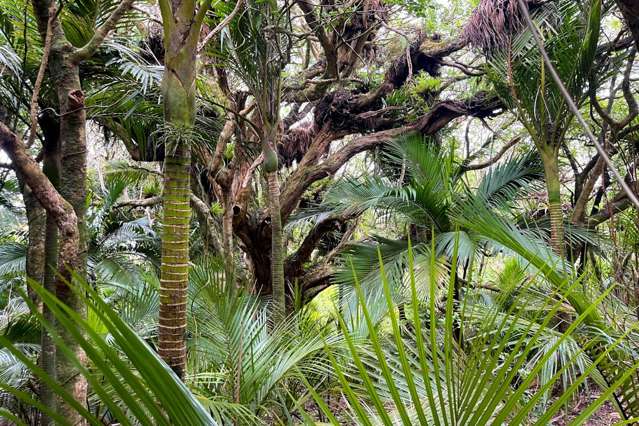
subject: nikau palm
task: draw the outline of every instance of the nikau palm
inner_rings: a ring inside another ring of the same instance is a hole
[[[189,140],[193,133],[196,109],[195,104],[196,55],[201,26],[209,6],[207,1],[186,0],[178,1],[161,0],[160,5],[164,29],[165,63],[162,90],[165,124],[165,147],[162,234],[161,283],[158,351],[161,357],[172,367],[179,377],[184,377],[186,362],[186,317],[189,265],[189,241],[191,212],[190,205],[190,189],[191,160]]]
[[[573,118],[557,86],[548,75],[543,61],[530,32],[524,25],[517,0],[508,0],[498,4],[493,0],[483,0],[464,31],[470,42],[483,49],[487,57],[488,74],[504,102],[518,113],[518,117],[528,132],[542,159],[545,177],[551,230],[552,247],[558,255],[565,256],[564,225],[561,195],[561,177],[559,173],[559,152]],[[539,27],[545,38],[545,48],[554,62],[561,78],[566,84],[571,95],[578,103],[585,97],[585,86],[594,59],[600,32],[602,1],[596,0],[590,1],[584,14],[576,3],[566,0],[541,5],[536,12]],[[501,25],[492,25],[498,21]]]
[[[508,220],[508,207],[540,186],[541,170],[538,157],[533,153],[517,156],[495,167],[484,174],[474,190],[469,190],[464,173],[464,166],[454,164],[452,156],[429,140],[418,136],[398,140],[390,144],[383,155],[386,166],[392,169],[403,170],[403,181],[394,183],[392,179],[369,176],[359,179],[346,178],[328,191],[324,207],[334,212],[373,210],[380,213],[380,217],[398,221],[406,230],[412,241],[416,264],[424,266],[424,270],[428,271],[429,256],[428,252],[433,238],[436,244],[437,256],[451,257],[455,240],[459,243],[459,262],[467,267],[481,251],[490,248],[490,239],[479,229],[471,229],[461,224],[459,219],[464,215],[469,205],[480,204],[494,215],[503,215]],[[367,284],[371,279],[379,289],[378,262],[372,262],[379,246],[390,283],[399,285],[404,282],[407,268],[408,241],[404,239],[392,240],[385,238],[375,238],[374,244],[355,244],[346,250],[343,257],[343,266],[334,278],[340,283],[352,283],[352,266],[357,271],[362,282]]]
[[[628,424],[639,418],[638,323],[639,232],[630,189],[637,190],[636,28],[629,1],[486,0],[427,9],[422,2],[275,0],[169,0],[133,5],[133,0],[0,0],[0,291],[0,424],[112,425],[318,424],[522,425],[551,423],[562,414],[575,425],[609,415],[597,410],[608,400]],[[596,130],[605,150],[592,148],[580,130]],[[555,83],[563,79],[571,96],[561,95]],[[564,191],[566,183],[575,183],[570,199]],[[469,20],[460,34],[459,18]],[[570,226],[563,218],[572,209]]]
[[[280,197],[278,146],[280,136],[280,127],[281,75],[290,55],[290,39],[286,37],[284,23],[289,23],[288,16],[289,10],[287,6],[282,7],[275,1],[251,1],[246,2],[245,6],[234,20],[229,29],[230,36],[227,40],[231,65],[255,97],[257,116],[251,128],[256,134],[262,149],[263,169],[266,177],[271,230],[271,279],[274,322],[280,322],[285,317],[286,309],[284,267],[285,249],[281,214]]]

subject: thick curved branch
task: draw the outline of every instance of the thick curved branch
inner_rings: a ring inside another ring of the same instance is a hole
[[[624,193],[623,196],[614,197],[616,198],[607,204],[604,208],[597,213],[591,216],[587,220],[587,225],[589,228],[593,228],[605,222],[613,217],[613,216],[626,210],[629,208],[633,207],[633,204],[627,196]]]
[[[419,133],[426,135],[433,135],[454,119],[466,115],[477,117],[486,117],[493,116],[503,109],[503,104],[496,96],[481,92],[466,100],[445,100],[435,105],[430,111],[415,122],[405,126],[380,131],[355,138],[320,164],[315,164],[331,142],[344,136],[344,134],[320,132],[297,168],[286,181],[281,195],[282,205],[282,219],[286,220],[296,207],[303,193],[313,182],[331,175],[338,171],[342,166],[354,156],[361,152],[369,150],[388,142],[404,134]]]
[[[323,26],[317,17],[314,10],[315,5],[309,0],[297,0],[296,3],[302,11],[304,15],[305,22],[317,37],[324,51],[326,60],[326,66],[324,75],[328,78],[333,77],[337,77],[338,73],[337,64],[338,66],[337,50],[332,41],[328,36]]]
[[[161,196],[154,196],[149,198],[139,199],[134,199],[122,201],[115,204],[113,208],[121,208],[126,207],[137,208],[154,206],[159,204],[163,201]]]
[[[434,76],[439,74],[439,68],[443,63],[443,58],[450,55],[466,46],[467,42],[460,38],[449,41],[441,41],[438,36],[429,37],[425,36],[420,36],[408,47],[408,54],[400,55],[390,66],[386,72],[383,83],[375,90],[359,97],[357,103],[358,109],[365,108],[384,96],[403,85],[411,74],[414,75],[421,71],[425,71],[429,74]]]
[[[62,197],[42,171],[38,165],[28,153],[24,144],[4,123],[0,122],[0,148],[4,150],[12,161],[14,169],[20,173],[26,183],[31,189],[32,193],[41,205],[53,219],[60,232],[60,271],[66,274],[80,266],[77,262],[79,261],[79,234],[76,215],[72,205]]]
[[[330,215],[318,221],[301,243],[297,251],[287,258],[285,264],[285,275],[288,277],[301,275],[304,263],[308,261],[322,238],[329,232],[339,229],[340,225],[356,217],[358,213],[352,212],[340,215]]]

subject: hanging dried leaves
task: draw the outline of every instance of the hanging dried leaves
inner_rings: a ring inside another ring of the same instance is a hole
[[[522,13],[518,6],[517,0],[481,0],[479,4],[473,12],[463,31],[462,36],[466,41],[475,47],[479,48],[486,52],[505,47],[513,35],[522,29],[524,24]],[[542,2],[539,0],[528,0],[528,4],[531,9]]]

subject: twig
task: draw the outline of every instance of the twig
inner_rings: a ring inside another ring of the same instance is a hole
[[[238,0],[234,8],[230,14],[226,17],[212,30],[206,35],[202,42],[198,45],[197,52],[200,53],[208,42],[230,22],[240,10],[244,0]]]
[[[514,138],[504,145],[501,149],[495,156],[484,162],[479,163],[475,164],[462,165],[461,167],[462,171],[466,171],[477,170],[485,168],[490,166],[494,164],[512,147],[518,143],[522,139],[519,136]]]

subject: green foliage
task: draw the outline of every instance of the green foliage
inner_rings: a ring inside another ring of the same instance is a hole
[[[530,30],[525,29],[513,35],[509,46],[495,50],[489,54],[487,65],[487,74],[506,104],[519,112],[522,122],[537,145],[541,146],[546,145],[556,146],[561,143],[571,121],[572,114],[568,113],[567,105],[558,88],[547,72]],[[569,0],[563,0],[546,4],[536,12],[534,19],[544,38],[544,46],[558,73],[573,98],[580,102],[584,96],[585,84],[589,75],[599,37],[601,14],[601,1],[593,0],[586,11],[582,11],[579,5]]]
[[[338,354],[326,349],[344,398],[348,401],[349,414],[333,410],[324,403],[321,395],[309,388],[319,408],[335,425],[341,420],[367,425],[422,424],[546,424],[574,394],[578,387],[627,338],[625,334],[616,339],[595,359],[589,361],[582,348],[575,343],[574,334],[607,295],[603,294],[563,332],[555,331],[553,321],[566,296],[578,290],[579,280],[565,282],[556,291],[533,296],[547,309],[534,311],[527,310],[531,295],[528,285],[519,287],[506,312],[472,301],[473,288],[464,289],[467,295],[463,302],[454,298],[455,271],[451,271],[443,314],[432,296],[423,312],[424,305],[418,296],[412,252],[409,247],[410,302],[402,308],[411,310],[406,320],[399,317],[392,297],[392,288],[386,278],[380,253],[380,264],[386,307],[391,326],[389,333],[383,333],[368,310],[369,304],[356,281],[357,296],[368,328],[369,337],[364,343],[348,329],[346,317],[338,317],[341,330],[347,343],[345,352]],[[579,378],[562,392],[553,404],[540,411],[534,411],[567,371],[579,369]],[[579,424],[596,410],[606,399],[598,397],[573,424]],[[624,375],[628,377],[636,373],[639,364],[635,363]],[[604,392],[608,396],[621,383],[617,382]],[[434,266],[436,259],[431,251],[430,263]],[[584,344],[591,347],[595,339]],[[561,364],[557,363],[556,356],[561,356]],[[542,379],[539,386],[536,382],[540,375]]]
[[[211,425],[215,423],[186,387],[149,346],[88,286],[83,286],[87,295],[79,292],[88,309],[95,314],[109,331],[115,345],[109,344],[103,335],[98,334],[86,320],[62,303],[36,283],[30,283],[61,325],[67,329],[84,351],[87,357],[104,378],[104,383],[90,372],[61,340],[55,327],[43,319],[41,314],[33,312],[57,343],[57,347],[68,356],[111,412],[123,424],[132,424],[132,418],[143,424],[165,425],[174,424]],[[4,336],[0,336],[0,343],[14,356],[27,366],[42,382],[48,386],[66,403],[73,407],[91,424],[99,424],[98,418],[79,403]],[[52,412],[30,396],[7,383],[0,381],[0,387],[25,403],[42,410],[59,424],[67,424],[66,420],[56,413]]]
[[[399,221],[413,239],[416,265],[428,264],[428,254],[422,258],[422,247],[429,247],[431,238],[435,237],[437,254],[451,257],[454,240],[458,242],[460,263],[470,262],[480,250],[489,248],[492,244],[482,229],[469,229],[458,220],[469,206],[475,203],[481,204],[486,215],[498,215],[507,220],[512,219],[509,208],[520,197],[537,188],[541,176],[538,158],[533,153],[514,158],[491,169],[483,175],[476,189],[469,190],[459,167],[453,163],[452,156],[420,137],[412,137],[390,145],[384,157],[388,164],[396,170],[404,170],[405,182],[392,183],[391,179],[367,176],[357,180],[346,178],[329,190],[325,197],[325,204],[338,212],[374,209],[382,219]],[[407,240],[392,241],[375,238],[381,250],[390,282],[398,284],[408,282],[403,275],[406,270]],[[379,288],[377,263],[369,261],[376,250],[374,245],[365,243],[351,246],[345,253],[358,267],[357,271],[362,282]],[[347,264],[343,261],[343,267],[336,273],[335,280],[339,284],[352,286],[352,274]]]

